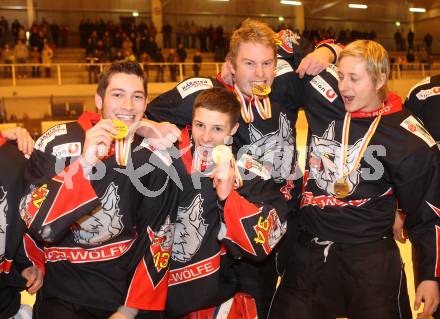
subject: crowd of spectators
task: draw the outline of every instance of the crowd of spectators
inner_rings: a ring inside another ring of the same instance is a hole
[[[0,17],[0,33],[1,59],[1,63],[6,64],[11,64],[15,63],[19,64],[30,63],[36,64],[43,63],[45,70],[44,74],[47,78],[51,76],[50,65],[56,47],[65,47],[67,44],[67,26],[60,26],[54,23],[50,24],[43,18],[40,23],[34,22],[27,32],[26,28],[16,19],[10,24],[4,17]],[[17,69],[17,78],[25,78],[29,76],[36,77],[40,77],[40,66],[32,66],[32,71],[24,66],[19,66]],[[3,71],[4,77],[11,77],[11,68],[5,67]]]

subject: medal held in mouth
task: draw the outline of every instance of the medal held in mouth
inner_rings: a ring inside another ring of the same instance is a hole
[[[262,84],[254,84],[252,87],[252,94],[261,97],[265,97],[271,93],[271,87],[264,83]]]
[[[117,134],[113,135],[115,142],[115,154],[116,162],[121,166],[126,166],[131,146],[131,137],[127,142],[126,140],[129,130],[128,126],[122,121],[118,119],[113,119],[112,122],[117,131]]]

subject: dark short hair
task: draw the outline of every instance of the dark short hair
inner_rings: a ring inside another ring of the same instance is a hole
[[[115,62],[113,63],[101,73],[98,84],[97,90],[97,94],[102,98],[104,98],[105,94],[111,78],[115,74],[120,73],[131,74],[135,75],[142,79],[145,95],[147,95],[147,79],[145,76],[144,71],[139,63],[131,61],[121,61],[119,62]]]
[[[194,102],[192,115],[194,116],[195,110],[198,108],[204,108],[212,111],[216,111],[221,113],[228,114],[231,120],[231,124],[233,125],[238,122],[241,114],[241,105],[234,93],[224,88],[215,87],[215,88],[207,89],[198,95]]]

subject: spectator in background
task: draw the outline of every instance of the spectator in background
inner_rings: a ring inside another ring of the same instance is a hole
[[[19,39],[16,44],[15,48],[14,48],[16,63],[21,64],[27,63],[27,60],[29,56],[29,52],[27,47],[23,41],[23,40]],[[27,77],[26,67],[24,66],[18,66],[17,68],[18,78]]]
[[[2,52],[1,56],[3,65],[4,64],[13,64],[15,61],[14,51],[11,49],[8,43],[5,43]],[[12,75],[11,67],[7,66],[5,66],[4,69],[4,77],[11,77]]]
[[[193,66],[194,76],[198,77],[201,69],[202,58],[201,54],[199,50],[196,50],[193,59],[194,64]]]
[[[199,31],[198,27],[193,20],[192,22],[191,20],[190,30],[191,44],[191,48],[196,48],[196,46],[197,36]]]
[[[165,48],[169,48],[172,47],[171,40],[172,30],[172,26],[168,23],[166,22],[162,28],[163,38],[164,46]]]
[[[164,82],[164,66],[163,64],[159,64],[158,63],[157,68],[156,82]],[[162,49],[160,48],[158,48],[154,58],[154,61],[157,63],[165,62],[165,59],[162,53]]]
[[[406,56],[406,60],[409,65],[408,64],[408,69],[412,69],[413,67],[413,65],[411,64],[415,63],[415,57],[414,50],[411,48],[409,48]]]
[[[33,46],[32,49],[30,56],[31,56],[31,63],[35,65],[32,66],[32,76],[33,78],[37,78],[40,77],[40,72],[38,64],[42,63],[41,62],[41,58],[40,53],[37,46]]]
[[[408,49],[409,51],[409,49],[413,49],[414,51],[414,32],[410,29],[409,29],[407,37]]]
[[[432,41],[433,39],[431,34],[429,33],[427,33],[424,37],[424,44],[426,49],[429,54],[432,54]]]
[[[402,51],[402,35],[400,31],[401,30],[396,30],[395,34],[394,35],[395,42],[396,46],[396,51]]]
[[[44,47],[41,53],[41,56],[42,64],[46,65],[45,66],[45,75],[47,78],[51,77],[51,68],[50,64],[52,63],[52,60],[54,53],[52,49],[48,43],[46,42],[44,45]]]
[[[186,51],[183,44],[181,43],[179,43],[176,52],[178,57],[178,61],[179,63],[183,63],[186,61],[187,55]],[[185,67],[186,66],[182,65],[182,72],[184,76],[185,74]]]
[[[167,63],[173,63],[169,65],[170,75],[170,81],[175,82],[177,81],[177,75],[178,63],[177,65],[178,59],[175,49],[170,49],[169,55],[167,57]]]

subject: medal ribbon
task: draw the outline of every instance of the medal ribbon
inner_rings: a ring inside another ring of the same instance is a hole
[[[263,100],[263,105],[257,95],[252,97],[247,104],[246,100],[241,92],[235,84],[234,86],[234,90],[236,93],[241,104],[241,114],[243,119],[246,124],[252,123],[254,119],[252,108],[253,103],[258,112],[260,116],[263,120],[270,119],[272,116],[270,99],[267,95]]]
[[[133,140],[133,136],[123,139],[116,139],[115,142],[115,156],[117,164],[121,166],[126,166],[128,161],[129,154],[131,149],[131,144]]]
[[[370,126],[368,130],[362,139],[362,143],[354,164],[351,170],[347,167],[347,173],[344,173],[344,168],[347,163],[347,157],[349,137],[349,133],[351,118],[351,113],[347,112],[345,116],[344,121],[342,136],[342,146],[343,146],[341,159],[339,176],[344,179],[357,169],[370,141],[374,134],[380,121],[381,117],[383,113],[383,104],[382,109],[379,111],[379,115],[374,119]]]

